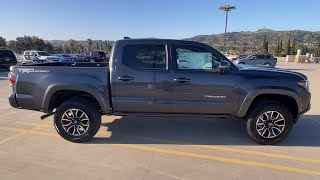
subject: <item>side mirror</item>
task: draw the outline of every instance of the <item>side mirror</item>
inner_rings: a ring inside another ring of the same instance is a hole
[[[221,61],[221,63],[219,67],[221,73],[222,72],[223,73],[229,70],[231,66],[231,64],[227,61]]]

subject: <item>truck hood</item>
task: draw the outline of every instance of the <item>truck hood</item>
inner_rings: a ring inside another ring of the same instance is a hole
[[[304,75],[304,74],[288,70],[284,69],[275,68],[261,67],[245,65],[238,65],[237,63],[236,67],[242,72],[246,72],[251,73],[249,72],[260,74],[270,74],[270,75],[283,77],[284,76],[288,77],[289,76],[293,77],[294,76],[298,79],[303,80],[307,80],[307,76]]]

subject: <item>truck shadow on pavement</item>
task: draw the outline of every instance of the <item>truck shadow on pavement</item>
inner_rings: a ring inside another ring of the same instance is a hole
[[[96,137],[88,143],[93,144],[160,144],[193,145],[250,145],[254,146],[258,145],[249,138],[246,132],[244,120],[238,119],[217,119],[211,118],[205,119],[185,118],[187,119],[177,118],[161,118],[139,117],[122,117],[111,122],[103,124],[101,127],[100,131],[112,133],[110,137]],[[287,139],[278,146],[320,146],[320,130],[320,115],[305,115],[307,116],[302,116]]]

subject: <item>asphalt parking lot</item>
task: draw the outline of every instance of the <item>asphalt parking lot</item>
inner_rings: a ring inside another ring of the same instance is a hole
[[[196,119],[129,117],[103,117],[103,125],[94,139],[88,143],[76,144],[62,140],[54,130],[51,117],[43,121],[39,118],[42,113],[13,109],[8,103],[7,97],[10,91],[9,83],[6,79],[7,73],[0,70],[0,179],[109,179],[245,179],[320,179],[320,89],[319,85],[320,71],[320,64],[300,64],[279,62],[278,67],[305,73],[311,82],[312,102],[312,109],[302,117],[287,140],[282,144],[275,146],[261,146],[251,141],[248,137],[241,121],[234,119]]]

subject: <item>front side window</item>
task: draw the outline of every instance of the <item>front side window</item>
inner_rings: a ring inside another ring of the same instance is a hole
[[[211,52],[203,48],[194,46],[183,46],[179,47],[175,48],[176,57],[177,69],[180,70],[191,70],[210,71],[215,72],[219,71],[219,67],[220,63],[215,55]]]
[[[124,49],[124,64],[130,67],[136,68],[147,69],[166,69],[166,54],[165,45],[127,45]]]

